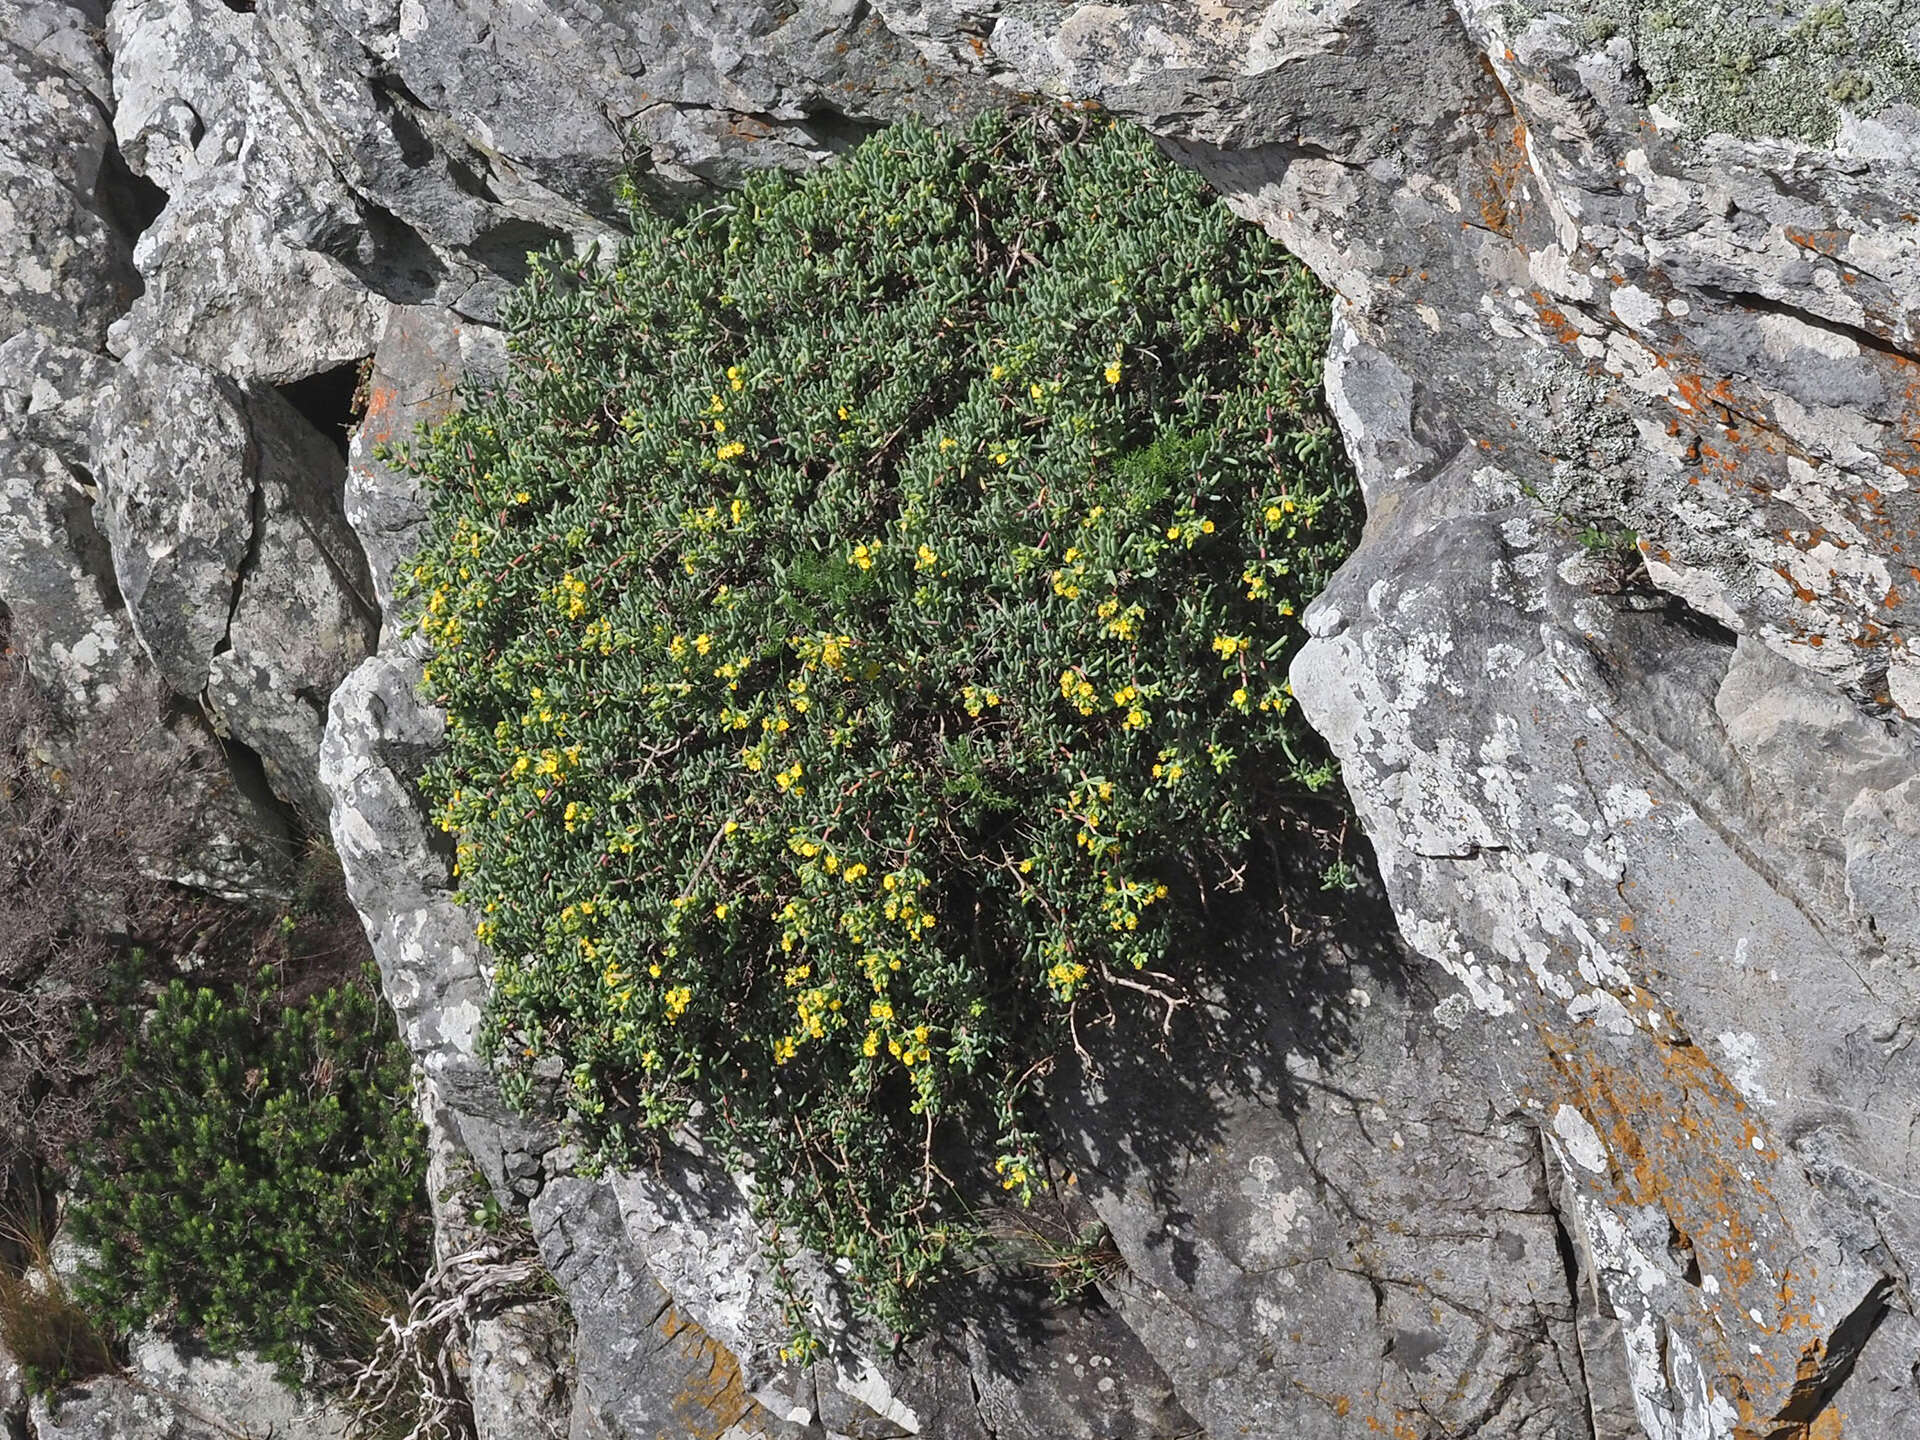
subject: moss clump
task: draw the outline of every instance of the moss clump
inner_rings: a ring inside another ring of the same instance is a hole
[[[1629,37],[1652,100],[1697,131],[1830,143],[1845,110],[1867,116],[1893,104],[1920,105],[1920,4],[1913,0],[1734,0],[1730,5],[1704,0],[1572,0],[1558,9],[1578,20],[1589,44],[1601,45],[1618,33]],[[1524,7],[1512,17],[1523,23],[1537,12]]]
[[[449,709],[449,749],[424,781],[457,845],[460,883],[500,961],[489,1032],[511,1094],[555,1061],[581,1129],[611,1161],[698,1109],[702,1132],[757,1170],[756,1193],[783,1238],[841,1259],[870,1310],[903,1327],[958,1239],[954,1186],[1024,1195],[1040,1173],[1025,1100],[1075,1010],[1156,1002],[1198,884],[1225,875],[1275,792],[1327,784],[1332,771],[1294,708],[1285,677],[1305,607],[1352,544],[1358,496],[1319,396],[1328,307],[1307,272],[1134,131],[1103,124],[1066,143],[1052,121],[991,119],[961,137],[904,125],[870,140],[839,167],[799,181],[769,177],[680,222],[646,216],[612,265],[543,262],[510,313],[516,365],[504,390],[474,399],[412,455],[433,483],[432,536],[410,570],[434,693]]]

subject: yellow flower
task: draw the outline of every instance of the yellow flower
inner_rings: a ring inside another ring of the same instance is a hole
[[[1030,398],[1035,401],[1040,400],[1043,396],[1043,392],[1042,388],[1038,383],[1030,384]]]
[[[1117,385],[1121,378],[1121,368],[1118,362],[1113,362],[1108,364],[1104,371],[1105,379],[1109,385]]]
[[[956,447],[957,441],[950,437],[942,437],[939,443],[939,449],[944,452],[952,449]]]
[[[932,569],[938,562],[937,553],[924,543],[918,546],[916,562],[916,570],[924,571]]]
[[[733,441],[719,447],[715,453],[717,459],[724,462],[733,460],[744,454],[746,447],[740,441]]]

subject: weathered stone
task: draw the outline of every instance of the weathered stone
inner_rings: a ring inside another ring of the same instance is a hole
[[[1323,917],[1251,906],[1215,936],[1194,936],[1194,964],[1211,979],[1201,1010],[1160,1035],[1157,1015],[1138,1016],[1096,1047],[1099,1075],[1068,1074],[1051,1105],[1068,1136],[1075,1182],[1107,1225],[1124,1267],[1102,1287],[1207,1435],[1333,1436],[1436,1433],[1586,1440],[1588,1401],[1576,1329],[1574,1282],[1539,1138],[1521,1105],[1492,1098],[1481,1024],[1426,983],[1382,926],[1380,897],[1363,892]]]
[[[229,1440],[235,1436],[273,1435],[278,1440],[343,1440],[349,1433],[349,1415],[308,1393],[299,1393],[280,1383],[273,1367],[251,1355],[228,1360],[195,1355],[158,1336],[143,1333],[132,1343],[126,1375],[103,1376],[50,1397],[33,1396],[28,1413],[29,1433],[37,1440]]]
[[[234,600],[224,648],[210,661],[208,692],[216,717],[260,758],[276,793],[318,823],[330,806],[316,774],[327,697],[374,645],[377,617],[363,554],[342,513],[344,464],[337,450],[274,392],[257,388],[245,397],[257,468],[254,543]]]
[[[298,1392],[281,1383],[273,1366],[251,1354],[227,1359],[195,1354],[162,1337],[146,1333],[130,1346],[129,1370],[142,1386],[173,1401],[186,1414],[202,1417],[217,1428],[269,1434],[284,1440],[342,1440],[349,1432],[349,1414],[313,1392]]]
[[[469,1391],[477,1440],[566,1440],[570,1422],[571,1325],[563,1306],[554,1299],[516,1307],[475,1320],[469,1350]]]
[[[49,692],[60,712],[72,718],[111,704],[126,687],[138,649],[114,577],[111,554],[96,522],[97,487],[86,465],[93,407],[105,382],[105,363],[96,356],[56,345],[37,332],[26,332],[0,346],[0,374],[8,377],[8,388],[0,391],[0,602],[7,610],[10,644],[25,656],[29,670]]]
[[[174,691],[194,696],[206,687],[210,659],[226,638],[236,582],[253,536],[254,448],[243,395],[236,386],[184,361],[142,354],[130,357],[99,406],[94,443],[101,527],[112,547],[115,575],[135,633]]]
[[[170,203],[135,247],[135,260],[147,282],[145,290],[111,332],[110,345],[122,357],[145,347],[172,351],[223,375],[275,383],[297,380],[370,354],[384,319],[385,304],[333,257],[285,243],[255,206],[253,182],[243,177],[223,177],[188,189]]]
[[[112,135],[106,112],[111,92],[99,32],[103,8],[87,0],[9,0],[0,7],[0,341],[33,326],[76,346],[95,346],[134,294],[126,240],[108,213],[105,172]]]
[[[116,97],[114,128],[129,165],[167,192],[167,205],[134,250],[146,289],[112,333],[115,352],[166,349],[223,375],[276,382],[299,379],[370,353],[384,318],[385,302],[355,276],[341,257],[371,258],[358,200],[332,171],[312,117],[288,100],[257,16],[212,0],[138,0],[113,7],[107,19]]]
[[[0,1343],[0,1426],[11,1440],[24,1440],[28,1411],[28,1397],[25,1379],[17,1359],[6,1347],[4,1343]]]
[[[504,367],[504,348],[499,332],[462,318],[445,307],[396,307],[391,313],[368,378],[366,414],[352,437],[344,509],[365,553],[381,615],[391,617],[397,566],[420,544],[427,512],[426,498],[415,476],[375,455],[377,447],[405,443],[422,427],[444,418],[451,411],[458,382],[463,375],[478,383]]]
[[[1865,926],[1874,941],[1909,964],[1920,963],[1920,782],[1910,778],[1887,790],[1862,790],[1846,808],[1843,819],[1845,890],[1855,920]]]
[[[321,752],[320,779],[332,798],[331,833],[355,908],[363,920],[404,1040],[441,1099],[461,1119],[470,1114],[508,1126],[512,1120],[479,1054],[478,1031],[485,997],[484,954],[469,917],[454,903],[445,847],[436,844],[412,784],[443,738],[445,717],[416,698],[420,658],[402,651],[365,660],[333,694]],[[462,1133],[477,1162],[504,1153],[503,1146],[477,1147]]]
[[[1735,655],[1730,641],[1629,593],[1609,597],[1570,579],[1590,562],[1566,531],[1469,447],[1423,486],[1382,487],[1365,544],[1306,618],[1314,637],[1294,665],[1295,692],[1338,753],[1408,939],[1458,981],[1463,999],[1497,1023],[1508,1104],[1535,1114],[1569,1180],[1580,1232],[1626,1347],[1640,1422],[1651,1437],[1809,1421],[1840,1385],[1887,1304],[1889,1263],[1905,1269],[1913,1230],[1881,1224],[1909,1180],[1906,1162],[1867,1139],[1884,1123],[1904,1128],[1919,1078],[1900,1038],[1912,981],[1884,969],[1865,985],[1848,965],[1849,934],[1823,891],[1766,862],[1769,845],[1804,855],[1805,834],[1769,835],[1755,817],[1789,812],[1790,766],[1741,764],[1765,750],[1762,724],[1743,754],[1735,738],[1703,724]],[[1842,1072],[1877,1099],[1869,1121],[1830,1088]]]

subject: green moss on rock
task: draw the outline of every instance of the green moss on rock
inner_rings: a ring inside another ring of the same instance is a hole
[[[1895,104],[1920,105],[1920,0],[1790,0],[1730,0],[1574,0],[1562,8],[1591,44],[1599,45],[1622,33],[1630,39],[1652,101],[1696,130],[1741,136],[1792,138],[1814,144],[1831,143],[1845,111],[1869,116]]]

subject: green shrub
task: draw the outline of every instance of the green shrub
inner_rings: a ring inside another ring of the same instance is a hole
[[[125,1111],[110,1118],[92,1161],[79,1170],[70,1221],[78,1238],[96,1248],[77,1291],[118,1331],[156,1320],[200,1332],[218,1354],[249,1347],[291,1369],[303,1345],[325,1353],[357,1338],[340,1334],[341,1323],[359,1322],[356,1306],[342,1303],[369,1286],[406,1295],[423,1269],[431,1233],[425,1194],[425,1148],[411,1108],[411,1059],[395,1035],[370,968],[359,981],[332,988],[297,1007],[258,1009],[175,980],[126,1051]]]
[[[901,1326],[955,1241],[947,1166],[971,1145],[1003,1190],[1022,1197],[1039,1174],[1024,1098],[1077,1006],[1152,1001],[1198,884],[1224,875],[1275,789],[1325,785],[1332,772],[1294,710],[1284,677],[1304,607],[1350,547],[1358,505],[1319,393],[1327,304],[1307,272],[1132,130],[1105,124],[1068,144],[1049,121],[992,118],[960,137],[901,125],[818,176],[756,179],[729,200],[678,220],[635,215],[636,237],[610,262],[543,261],[509,312],[515,366],[502,390],[477,396],[409,453],[433,493],[430,535],[410,572],[433,692],[449,710],[448,748],[424,781],[456,843],[459,882],[500,962],[488,1032],[510,1096],[526,1095],[536,1063],[558,1061],[571,1109],[603,1160],[632,1159],[635,1138],[687,1118],[756,1172],[756,1191],[781,1239],[846,1259],[865,1304]]]

